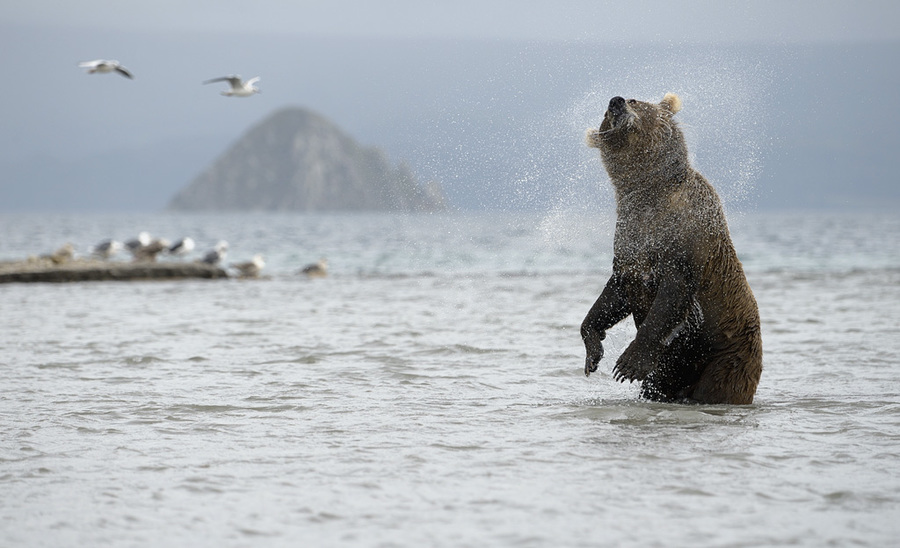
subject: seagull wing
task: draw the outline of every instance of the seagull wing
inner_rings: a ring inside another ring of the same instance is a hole
[[[120,65],[116,65],[115,70],[122,75],[130,79],[133,79],[133,75],[126,69]]]
[[[228,76],[215,78],[204,81],[203,84],[207,84],[217,82],[226,81],[230,83],[231,87],[236,88],[240,87],[242,85],[240,76]]]
[[[261,81],[259,76],[256,77],[252,78],[246,82],[246,86],[251,86],[257,82]]]
[[[87,61],[81,62],[77,65],[82,68],[93,68],[103,63],[105,61],[101,59],[96,59],[98,60]]]

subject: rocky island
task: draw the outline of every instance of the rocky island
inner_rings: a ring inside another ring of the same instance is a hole
[[[446,209],[446,199],[438,183],[420,184],[406,164],[391,165],[383,151],[373,147],[364,147],[322,116],[303,108],[285,108],[277,111],[249,130],[211,165],[173,198],[168,206],[170,210],[244,211],[430,211]]]

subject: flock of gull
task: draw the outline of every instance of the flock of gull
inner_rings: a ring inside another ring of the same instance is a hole
[[[219,82],[228,82],[231,88],[221,92],[222,95],[232,97],[248,97],[261,91],[255,85],[261,78],[257,76],[246,81],[242,80],[240,76],[233,75],[214,78],[202,82],[202,84],[207,84]],[[86,61],[79,63],[79,67],[86,69],[87,73],[92,74],[98,73],[103,74],[115,72],[129,79],[134,79],[134,75],[117,60],[97,59],[90,61]]]
[[[122,242],[112,239],[106,239],[90,248],[90,256],[107,261],[124,250],[130,253],[134,262],[156,262],[158,256],[166,255],[181,259],[196,250],[196,243],[191,237],[185,237],[173,242],[163,238],[153,238],[145,231],[140,233],[136,238]],[[256,254],[248,261],[229,264],[229,268],[236,270],[240,277],[255,278],[259,276],[266,264],[261,254]],[[196,262],[217,266],[225,262],[229,246],[228,241],[220,240],[209,250],[204,253]],[[298,272],[310,278],[327,276],[327,260],[322,259],[318,262],[306,266]],[[53,254],[71,258],[74,251],[70,243]]]
[[[91,255],[97,258],[106,260],[111,258],[121,251],[128,251],[135,262],[156,262],[158,255],[168,255],[174,257],[185,257],[196,249],[196,243],[192,238],[186,237],[173,242],[163,238],[151,238],[150,233],[143,231],[136,238],[122,242],[111,239],[105,240],[90,248]],[[262,255],[256,255],[249,261],[230,264],[230,268],[236,269],[241,277],[258,277],[265,265]],[[210,265],[219,265],[225,261],[228,249],[228,242],[224,240],[219,240],[212,249],[204,253],[198,261]]]

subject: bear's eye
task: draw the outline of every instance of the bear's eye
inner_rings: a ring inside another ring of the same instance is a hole
[[[627,102],[630,104],[636,104],[637,102],[637,100],[633,99],[629,99]]]

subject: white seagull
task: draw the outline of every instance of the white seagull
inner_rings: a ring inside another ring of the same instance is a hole
[[[108,259],[122,250],[124,246],[121,242],[111,239],[107,239],[92,247],[91,250],[91,254],[103,259]]]
[[[171,245],[167,250],[169,254],[174,255],[182,256],[187,254],[194,250],[195,246],[195,243],[193,239],[189,237],[185,237]]]
[[[316,263],[305,266],[300,272],[310,278],[324,277],[327,276],[328,266],[328,260],[323,258]]]
[[[262,256],[258,254],[253,256],[253,257],[250,261],[232,264],[231,267],[239,271],[241,277],[250,278],[258,277],[265,264]]]
[[[166,238],[155,238],[146,245],[144,245],[132,251],[135,262],[156,262],[157,255],[166,250],[171,244]]]
[[[225,81],[229,82],[231,89],[221,92],[221,95],[227,96],[244,97],[248,97],[261,91],[253,85],[261,79],[258,76],[250,79],[245,82],[237,75],[215,78],[204,81],[203,84],[207,84],[216,82]]]
[[[114,71],[130,79],[133,79],[133,75],[116,60],[111,60],[97,59],[97,60],[81,62],[78,66],[82,68],[88,68],[87,72],[90,74],[97,73],[110,73]]]
[[[221,240],[215,245],[213,250],[208,251],[201,260],[201,262],[212,265],[216,265],[226,257],[227,253],[228,245],[227,241]]]
[[[130,251],[133,254],[135,254],[142,248],[149,245],[151,242],[151,238],[148,232],[143,231],[139,233],[137,238],[126,241],[124,245],[126,249]]]

